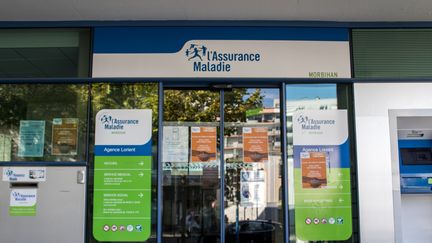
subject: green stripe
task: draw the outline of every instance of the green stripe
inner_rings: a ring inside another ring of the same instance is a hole
[[[10,206],[9,209],[9,215],[12,216],[36,216],[36,205],[32,206]]]

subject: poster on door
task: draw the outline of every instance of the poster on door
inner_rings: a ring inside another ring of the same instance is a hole
[[[243,161],[248,163],[251,162],[269,162],[269,155],[268,146],[269,148],[268,139],[268,129],[264,127],[243,127]]]
[[[293,114],[293,132],[294,182],[295,218],[296,235],[301,241],[341,241],[348,240],[352,234],[351,182],[350,173],[350,157],[347,114],[347,110],[315,110],[307,111],[303,110]]]
[[[325,188],[327,185],[327,159],[328,157],[325,152],[301,152],[300,154],[302,177],[302,188]]]
[[[52,128],[52,155],[76,155],[78,147],[78,118],[54,118]]]
[[[96,116],[95,143],[94,195],[93,204],[93,235],[96,240],[104,242],[142,242],[147,240],[151,233],[151,206],[152,156],[152,110],[142,109],[106,109],[98,112]]]
[[[173,163],[180,162],[187,163],[189,156],[188,152],[189,152],[188,146],[189,140],[189,131],[187,126],[163,126],[163,162],[169,162]]]
[[[264,170],[241,170],[240,173],[240,206],[245,207],[257,208],[258,207],[264,207],[266,203],[266,191],[265,174]]]
[[[217,142],[217,131],[216,127],[191,127],[191,162],[216,162]]]

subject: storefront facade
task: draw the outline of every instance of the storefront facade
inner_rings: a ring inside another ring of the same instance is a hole
[[[402,197],[398,155],[393,159],[391,116],[387,116],[388,110],[430,108],[427,96],[417,96],[417,91],[428,92],[429,83],[392,83],[384,78],[408,78],[412,57],[389,57],[400,61],[399,68],[390,68],[374,52],[387,47],[376,43],[393,43],[385,35],[376,37],[366,29],[358,30],[342,27],[307,27],[260,25],[195,26],[191,25],[98,25],[88,28],[41,28],[0,30],[0,51],[1,99],[0,155],[2,167],[0,237],[7,242],[23,242],[31,239],[40,242],[357,242],[421,242],[429,237],[427,230],[406,224],[420,211],[430,212],[430,194],[424,192]],[[32,234],[16,234],[16,227],[34,228]],[[389,92],[393,97],[381,94],[393,89],[414,90],[408,93]],[[402,39],[395,48],[410,46],[410,40]],[[430,218],[421,217],[421,225],[428,225]],[[400,97],[412,101],[397,105]],[[423,174],[432,173],[425,162]],[[47,222],[64,217],[54,226]],[[427,71],[425,59],[418,59]],[[384,29],[375,33],[395,33]],[[386,104],[376,113],[380,102]],[[426,72],[422,79],[431,78]]]

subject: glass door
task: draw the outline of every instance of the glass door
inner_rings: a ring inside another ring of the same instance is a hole
[[[235,243],[244,242],[283,242],[283,211],[282,200],[283,196],[281,142],[280,106],[279,89],[269,88],[262,89],[246,88],[236,88],[224,93],[224,138],[225,198],[224,209],[226,225],[225,242]]]
[[[279,89],[234,88],[211,91],[192,89],[171,89],[164,92],[163,160],[163,242],[234,242],[283,242],[283,197],[281,141],[280,122]]]
[[[220,95],[221,91],[195,90],[176,90],[165,90],[164,95],[163,159],[163,206],[163,235],[163,242],[210,242],[220,242],[220,166],[219,140],[220,128]]]

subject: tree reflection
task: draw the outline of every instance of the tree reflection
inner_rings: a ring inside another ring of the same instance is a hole
[[[94,117],[98,111],[104,109],[151,109],[153,113],[152,115],[153,125],[153,140],[157,142],[158,118],[158,85],[155,83],[132,83],[128,84],[92,84],[92,91],[91,91],[93,111]]]
[[[88,89],[88,85],[46,84],[4,84],[0,86],[0,133],[11,137],[12,141],[11,161],[73,161],[84,160],[85,148],[85,137],[87,126],[87,111]],[[78,155],[71,155],[57,156],[51,155],[52,144],[52,120],[55,118],[79,118],[78,130]],[[44,157],[18,157],[19,129],[21,120],[41,120],[45,121]]]
[[[219,119],[220,106],[219,92],[210,92],[206,90],[169,90],[169,92],[165,92],[164,111],[164,121],[193,121],[197,122],[212,121],[218,121]],[[246,111],[256,108],[261,107],[263,102],[263,97],[260,89],[256,89],[251,93],[245,88],[238,88],[226,93],[225,100],[229,100],[229,102],[224,102],[226,122],[246,122]]]

